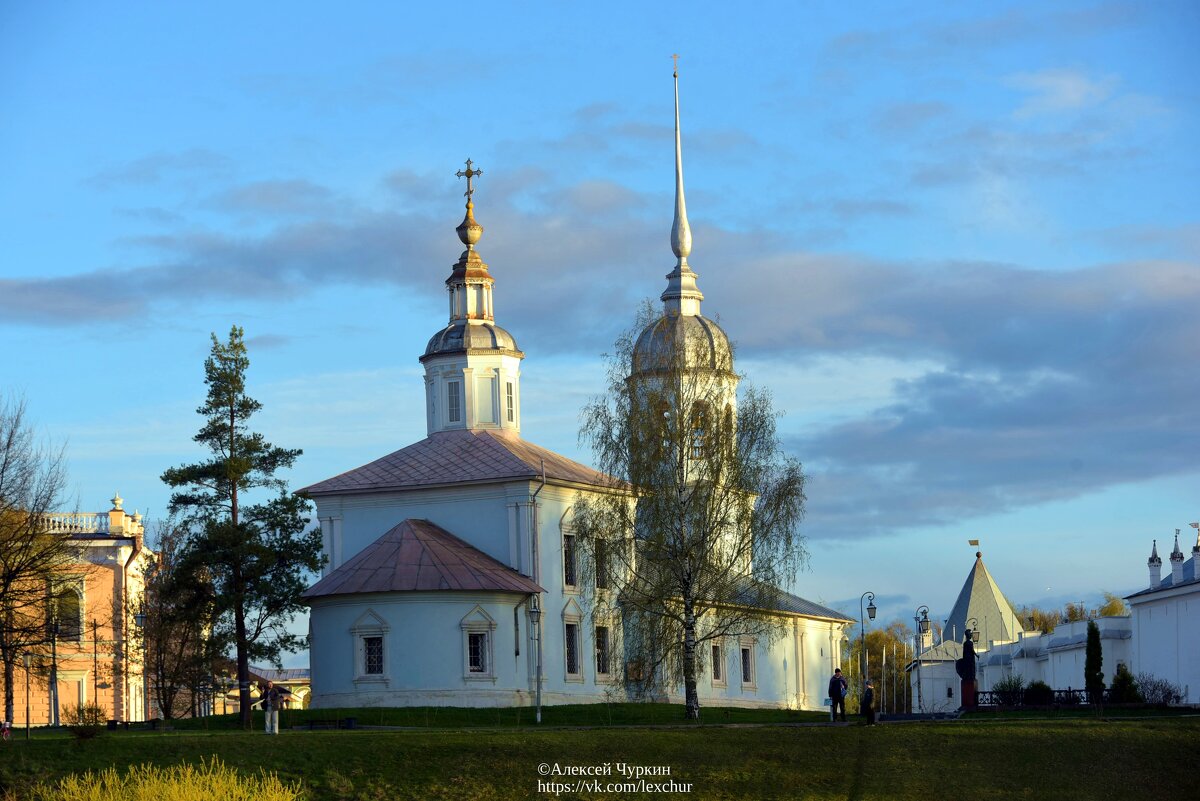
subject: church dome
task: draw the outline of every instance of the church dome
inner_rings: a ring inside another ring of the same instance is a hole
[[[633,367],[635,372],[664,370],[674,366],[686,369],[706,369],[733,372],[732,350],[727,335],[715,322],[698,315],[664,315],[643,330],[636,341],[633,356]],[[675,361],[680,350],[683,358]]]
[[[486,350],[512,352],[520,352],[512,335],[501,327],[491,322],[464,324],[459,322],[451,324],[434,335],[429,341],[422,360],[436,355]]]

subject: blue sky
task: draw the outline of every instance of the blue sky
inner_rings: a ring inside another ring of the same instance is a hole
[[[496,278],[497,317],[524,349],[523,435],[586,462],[576,439],[579,408],[604,385],[600,356],[671,269],[672,156],[670,54],[679,51],[688,203],[705,313],[727,328],[749,382],[773,390],[786,444],[808,469],[810,570],[796,581],[800,594],[850,609],[863,589],[876,591],[887,618],[926,604],[947,615],[981,538],[990,569],[1013,601],[1052,604],[1140,588],[1150,543],[1200,517],[1200,157],[1197,153],[1200,10],[1194,3],[793,4],[487,4],[451,12],[398,4],[212,4],[7,3],[0,7],[0,388],[24,394],[43,434],[67,445],[79,507],[100,510],[115,489],[156,518],[167,506],[161,470],[192,458],[208,333],[243,324],[251,344],[251,392],[266,405],[257,426],[272,442],[306,451],[290,478],[298,487],[377,457],[425,435],[418,354],[445,319],[444,280],[457,254],[463,187],[453,174],[468,156],[484,169],[476,197],[483,255]]]

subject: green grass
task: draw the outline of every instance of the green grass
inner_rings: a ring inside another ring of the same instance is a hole
[[[266,766],[286,780],[300,780],[312,799],[518,799],[555,797],[538,789],[539,764],[589,766],[627,764],[670,767],[673,780],[692,784],[689,799],[973,799],[1077,799],[1081,801],[1190,797],[1194,790],[1193,771],[1187,769],[1200,733],[1200,717],[1146,719],[909,723],[874,727],[800,726],[558,729],[541,732],[530,728],[445,730],[285,732],[280,737],[229,731],[110,734],[87,744],[45,734],[28,745],[18,740],[0,749],[0,785],[21,799],[31,783],[67,774],[133,763],[170,765],[214,757],[249,775]],[[562,793],[561,798],[609,798],[644,797],[639,794]],[[615,775],[598,778],[605,782],[622,780]]]
[[[453,707],[374,708],[287,710],[281,711],[281,728],[303,726],[306,721],[353,717],[359,726],[387,726],[429,728],[526,727],[536,726],[534,709],[530,707],[490,709]],[[548,706],[542,709],[542,726],[688,725],[681,704],[615,703]],[[828,720],[828,712],[797,712],[790,709],[702,708],[702,724],[820,722]],[[241,729],[240,723],[234,714],[176,721],[170,725],[179,730],[212,730]],[[254,730],[263,730],[263,713],[254,711]]]

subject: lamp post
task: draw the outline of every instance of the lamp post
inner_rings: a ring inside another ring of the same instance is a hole
[[[979,635],[977,618],[971,618],[966,621],[967,631],[971,636],[972,641],[978,643],[979,641]]]
[[[149,721],[149,690],[147,656],[146,616],[144,603],[134,616],[135,624],[140,634],[142,654],[142,670],[143,700],[142,721]]]
[[[866,613],[873,622],[876,616],[877,609],[873,602],[875,597],[873,593],[869,591],[864,593],[860,598],[860,616],[861,636],[860,659],[860,677],[865,683],[867,667],[867,661],[865,639],[865,619],[863,613],[863,601],[869,598],[869,602],[866,608]]]
[[[57,652],[56,648],[59,631],[59,622],[56,614],[51,619],[50,628],[52,651],[52,658],[49,685],[49,692],[51,704],[49,724],[55,727],[60,726],[57,666]]]
[[[928,618],[928,605],[921,605],[916,611],[914,618],[917,629],[916,659],[917,659],[918,708],[923,714],[923,694],[921,674],[921,647],[924,641],[924,635],[930,631],[930,622]]]
[[[536,682],[535,686],[536,702],[536,723],[541,724],[542,664],[542,640],[540,626],[541,611],[538,594],[532,594],[529,611],[531,624],[536,634],[537,645],[536,652]]]
[[[32,655],[27,651],[21,655],[25,672],[26,698],[25,717],[26,741],[30,739],[30,674]]]

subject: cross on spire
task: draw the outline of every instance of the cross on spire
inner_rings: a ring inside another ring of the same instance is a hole
[[[482,174],[482,169],[472,169],[473,162],[469,158],[465,161],[467,169],[456,171],[456,177],[466,177],[467,181],[467,191],[463,194],[467,197],[469,202],[474,191],[472,181],[473,178]]]
[[[680,56],[677,54],[672,54],[673,63],[673,67],[674,77],[677,77],[678,65],[678,60]]]

